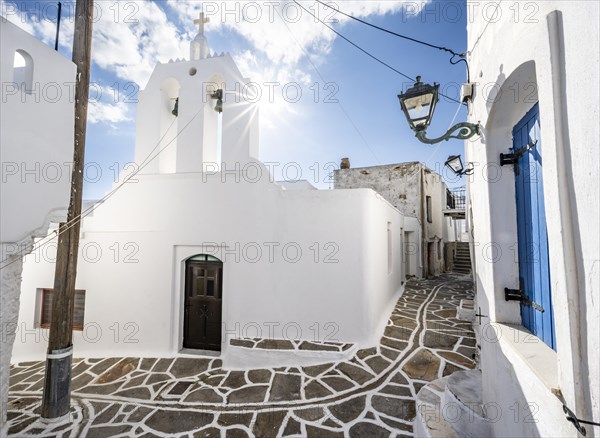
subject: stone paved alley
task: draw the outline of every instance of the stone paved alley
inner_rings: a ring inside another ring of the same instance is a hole
[[[416,394],[424,384],[458,370],[476,368],[476,343],[471,324],[457,319],[455,313],[462,300],[472,300],[472,284],[468,276],[443,275],[432,279],[409,281],[391,316],[379,346],[356,351],[350,361],[311,366],[241,371],[223,371],[220,359],[208,357],[155,359],[142,358],[75,359],[74,363],[72,413],[68,421],[52,424],[41,423],[38,416],[44,372],[44,362],[19,363],[11,368],[8,431],[10,436],[69,437],[147,437],[162,436],[185,437],[270,437],[293,436],[326,437],[372,437],[411,436]]]

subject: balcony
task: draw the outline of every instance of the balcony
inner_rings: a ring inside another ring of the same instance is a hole
[[[446,194],[446,207],[443,211],[445,216],[449,216],[455,219],[465,219],[466,203],[466,187],[460,187],[451,190],[447,189]]]

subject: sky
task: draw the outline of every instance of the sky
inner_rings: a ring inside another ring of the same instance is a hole
[[[137,92],[144,88],[156,64],[179,58],[189,58],[189,44],[199,31],[193,22],[202,8],[210,19],[205,34],[213,53],[229,52],[244,75],[260,86],[260,161],[281,164],[273,166],[276,179],[305,179],[322,189],[332,188],[331,171],[338,167],[342,157],[348,157],[353,168],[420,160],[442,175],[451,188],[465,183],[442,167],[449,155],[463,154],[463,141],[452,140],[431,146],[420,143],[414,136],[400,108],[397,95],[412,85],[411,81],[375,61],[338,36],[291,0],[222,2],[171,0],[137,2],[105,0],[95,2],[90,98],[86,147],[85,199],[99,199],[115,185],[119,172],[134,160],[135,130]],[[350,40],[409,77],[421,76],[425,83],[441,83],[440,90],[449,97],[458,99],[460,86],[466,79],[465,63],[451,65],[448,53],[396,37],[347,18],[312,0],[301,4]],[[384,28],[462,53],[466,50],[466,2],[440,1],[343,1],[329,3],[338,9]],[[2,16],[53,47],[56,29],[56,2],[0,0]],[[441,95],[428,135],[433,138],[443,135],[451,124],[466,120],[466,108]],[[70,60],[73,38],[75,2],[63,2],[59,51]]]

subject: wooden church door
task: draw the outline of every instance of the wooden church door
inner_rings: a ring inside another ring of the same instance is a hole
[[[540,134],[540,115],[537,103],[513,129],[513,152],[517,159],[515,167],[519,271],[520,287],[523,298],[521,302],[521,313],[523,325],[550,347],[556,349],[555,343],[554,322],[551,295],[548,242],[544,198],[542,167],[542,146]]]
[[[183,347],[188,348],[220,351],[221,345],[222,299],[222,277],[223,263],[214,257],[203,255],[194,257],[186,262],[184,325],[184,332]]]

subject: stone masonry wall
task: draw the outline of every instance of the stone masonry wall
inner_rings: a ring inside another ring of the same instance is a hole
[[[0,270],[1,281],[0,286],[0,398],[0,432],[3,429],[6,421],[6,411],[8,399],[9,379],[9,375],[11,355],[18,321],[19,309],[20,290],[22,269],[22,255],[13,255],[7,257],[2,270]],[[3,260],[6,253],[6,245],[2,243],[2,248]],[[1,432],[2,436],[5,434]]]

